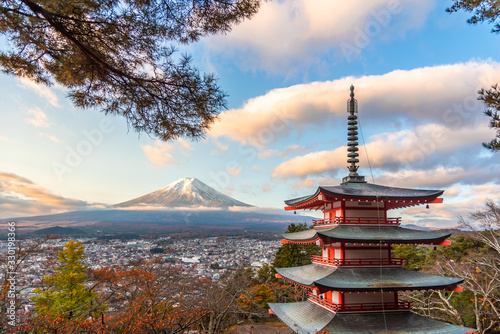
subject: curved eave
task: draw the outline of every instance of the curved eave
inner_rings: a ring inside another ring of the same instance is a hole
[[[431,289],[452,290],[459,284],[463,282],[463,279],[454,277],[445,277],[426,274],[402,268],[346,268],[340,267],[329,275],[314,282],[315,286],[321,289],[329,289],[337,291],[362,291],[397,290],[424,290]]]
[[[469,328],[455,325],[428,318],[411,312],[399,312],[395,313],[370,313],[348,314],[337,314],[328,325],[321,329],[326,330],[332,333],[340,334],[361,333],[394,333],[417,334],[460,334],[477,332],[476,330]]]
[[[331,322],[335,315],[335,314],[325,309],[307,301],[303,302],[289,303],[269,303],[270,308],[276,316],[288,326],[293,332],[302,334],[319,332]]]
[[[454,325],[432,319],[409,312],[383,313],[362,313],[350,314],[334,313],[327,310],[308,301],[303,302],[287,303],[270,303],[269,306],[273,313],[282,321],[295,333],[303,334],[319,332],[323,330],[338,334],[368,333],[372,334],[377,333],[396,333],[419,334],[460,334],[477,332],[473,329]]]
[[[427,190],[413,189],[390,187],[367,183],[349,183],[338,186],[320,186],[314,194],[285,201],[286,206],[284,210],[316,209],[320,209],[325,202],[338,201],[352,201],[356,200],[377,201],[383,201],[387,203],[387,209],[393,209],[407,207],[431,203],[441,203],[442,199],[437,198],[443,194],[444,190]]]
[[[279,275],[288,280],[303,286],[310,287],[314,287],[314,282],[321,279],[326,277],[331,274],[337,269],[328,267],[311,264],[311,265],[300,266],[298,267],[280,268],[276,268],[276,271]]]
[[[311,243],[318,239],[325,239],[327,243],[334,242],[367,243],[393,243],[436,244],[434,245],[444,244],[445,241],[452,233],[443,232],[421,231],[409,229],[398,226],[366,226],[344,225],[340,224],[338,226],[329,228],[313,229],[292,233],[284,233],[282,235],[286,243]]]
[[[428,244],[439,244],[443,243],[445,239],[449,237],[452,233],[442,232],[421,231],[403,228],[399,226],[382,227],[362,226],[344,226],[340,225],[332,229],[325,231],[318,231],[318,237],[327,239],[330,241],[338,241],[356,243],[405,243]]]
[[[299,231],[301,232],[285,233],[281,235],[283,236],[284,240],[294,243],[292,242],[303,243],[312,242],[318,238],[318,230],[316,229],[308,229],[310,230]],[[332,229],[327,229],[330,230]]]

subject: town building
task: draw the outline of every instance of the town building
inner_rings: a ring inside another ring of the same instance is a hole
[[[321,247],[322,255],[312,257],[312,264],[298,267],[277,268],[277,277],[307,289],[308,299],[303,302],[270,304],[270,313],[275,314],[296,333],[317,333],[323,331],[335,333],[467,333],[472,329],[453,325],[411,313],[411,304],[400,297],[402,291],[438,289],[461,292],[462,288],[457,285],[463,282],[462,278],[435,276],[403,268],[403,260],[391,257],[391,247],[396,244],[417,244],[441,246],[449,245],[449,232],[421,231],[400,227],[401,220],[390,216],[388,212],[394,209],[442,202],[442,190],[405,189],[368,183],[363,176],[358,175],[358,149],[357,102],[354,98],[354,87],[352,86],[348,104],[348,174],[338,186],[320,186],[314,194],[285,201],[287,210],[318,210],[323,212],[323,219],[314,220],[314,228],[299,232],[283,234],[282,243],[306,244],[314,243]]]

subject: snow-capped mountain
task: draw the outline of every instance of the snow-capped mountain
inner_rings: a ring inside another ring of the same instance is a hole
[[[188,177],[179,179],[163,188],[140,197],[114,205],[116,207],[128,207],[153,206],[169,208],[180,207],[210,207],[227,208],[233,206],[244,206],[248,207],[252,206],[232,198],[218,191],[193,177]]]

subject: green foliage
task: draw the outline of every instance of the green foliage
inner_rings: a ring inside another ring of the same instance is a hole
[[[261,0],[210,0],[202,1],[180,0],[133,0],[119,1],[89,0],[71,1],[49,0],[44,1],[26,0],[10,0],[0,2],[0,35],[9,42],[1,44],[4,48],[0,54],[0,64],[4,72],[50,86],[55,82],[69,89],[69,97],[76,106],[82,108],[99,108],[107,114],[122,115],[134,129],[167,140],[183,136],[195,138],[201,137],[225,106],[225,94],[218,86],[215,74],[201,74],[188,55],[180,56],[176,54],[175,45],[195,42],[202,36],[230,31],[232,26],[253,15],[258,11]]]
[[[70,318],[87,317],[91,311],[103,310],[104,306],[94,307],[92,303],[96,300],[97,295],[88,289],[84,284],[87,280],[86,269],[88,268],[82,264],[82,260],[86,259],[82,243],[71,240],[65,245],[63,250],[58,252],[58,257],[60,266],[54,268],[55,272],[53,275],[44,277],[44,284],[47,288],[46,290],[36,289],[33,291],[39,295],[33,299],[36,304],[35,309],[38,315],[47,315],[53,317],[65,317]]]
[[[482,0],[453,0],[453,5],[445,10],[450,13],[456,12],[460,10],[464,10],[468,12],[474,14],[466,21],[470,24],[475,24],[485,22],[494,24],[494,29],[493,27],[492,32],[496,33],[500,32],[500,25],[497,21],[500,14],[500,4],[498,1]]]
[[[460,262],[463,258],[472,254],[485,254],[489,247],[476,239],[472,235],[462,234],[450,236],[451,245],[443,247],[439,246],[407,245],[409,244],[393,245],[392,250],[393,257],[397,258],[401,258],[405,260],[405,268],[413,270],[420,270],[432,267],[437,260],[441,259],[452,260],[458,262]]]
[[[476,255],[481,255],[486,253],[489,247],[476,239],[472,235],[461,234],[457,235],[453,235],[448,239],[452,242],[450,246],[442,247],[436,247],[429,253],[427,261],[430,264],[434,263],[439,257],[449,260],[460,262],[463,258],[473,254]]]
[[[307,223],[302,223],[294,224],[296,223],[291,223],[287,228],[286,233],[291,233],[298,232],[310,229],[314,228],[313,227],[311,224],[311,226],[307,226]]]
[[[451,303],[455,309],[463,311],[461,318],[465,326],[473,328],[476,326],[475,319],[474,309],[474,305],[472,302],[474,299],[474,294],[470,291],[466,290],[460,293],[454,293],[451,299]]]
[[[499,151],[500,149],[500,89],[497,84],[493,84],[489,90],[481,89],[479,91],[479,100],[483,101],[487,108],[484,112],[486,116],[490,117],[490,122],[489,126],[494,129],[497,129],[496,138],[487,143],[483,143],[483,146],[493,151]]]
[[[404,264],[405,268],[412,270],[421,270],[426,262],[427,258],[427,254],[429,250],[428,247],[405,244],[399,245],[393,245],[392,250],[392,256],[396,258],[400,258],[404,260]]]
[[[257,271],[257,281],[261,284],[266,284],[274,282],[277,282],[278,280],[275,275],[276,275],[276,271],[272,265],[270,264],[265,264],[264,266]]]
[[[306,265],[311,263],[311,255],[321,255],[321,248],[314,244],[287,244],[282,245],[278,250],[276,254],[275,258],[273,262],[273,267],[276,268],[292,267]],[[287,229],[287,233],[291,233],[298,232],[314,228],[312,227],[314,226],[308,227],[306,223],[301,223],[297,224],[291,223]]]

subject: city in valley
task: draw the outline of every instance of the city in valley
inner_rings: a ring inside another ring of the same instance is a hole
[[[238,268],[252,268],[256,270],[273,261],[276,252],[280,246],[278,239],[272,241],[230,237],[213,237],[175,240],[169,237],[161,237],[156,239],[132,239],[124,240],[120,239],[76,238],[74,240],[81,242],[85,250],[86,259],[81,262],[90,269],[98,269],[106,267],[115,268],[132,268],[144,261],[156,259],[168,265],[182,268],[199,277],[214,280],[229,276]],[[17,272],[18,296],[27,312],[33,307],[30,298],[37,295],[31,291],[37,287],[41,288],[43,277],[54,274],[54,266],[50,265],[55,253],[49,250],[60,251],[71,238],[44,239],[37,252],[32,253],[24,260]],[[8,243],[3,240],[0,244],[0,253],[6,252]],[[35,241],[28,239],[23,242],[28,243]]]

